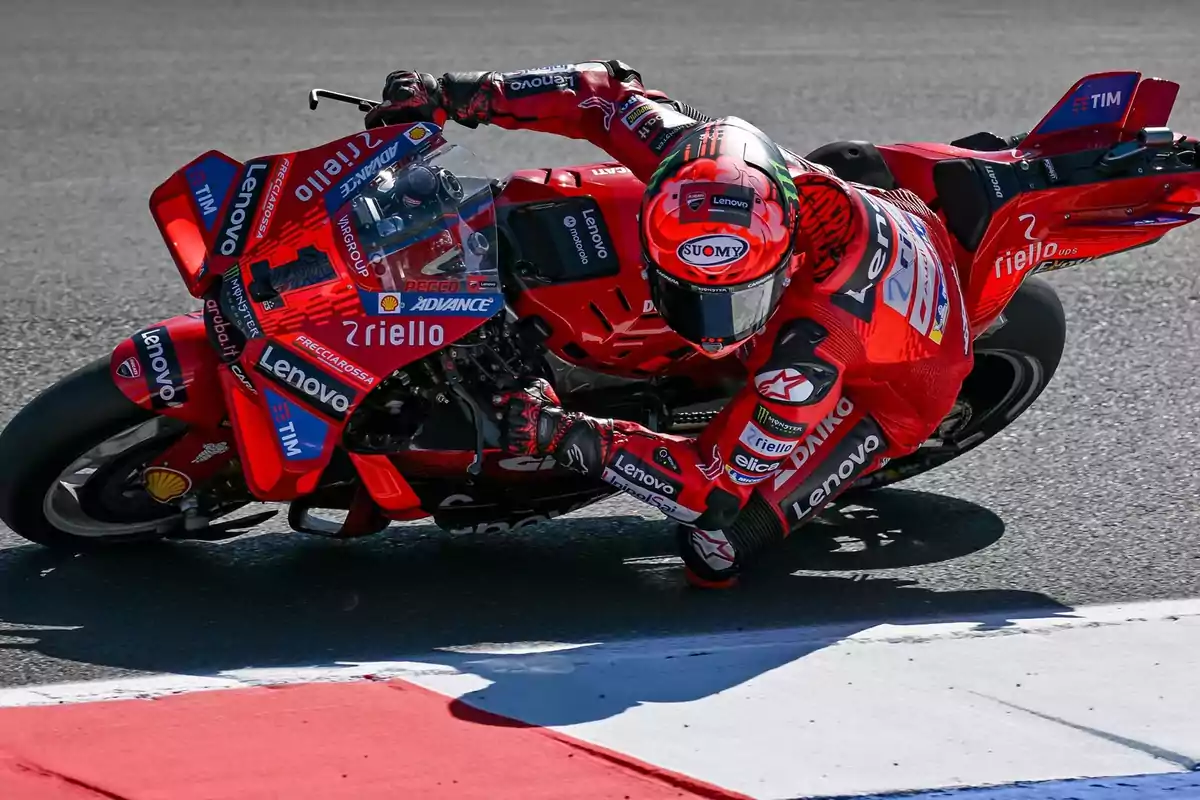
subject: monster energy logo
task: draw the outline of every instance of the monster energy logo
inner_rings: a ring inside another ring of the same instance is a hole
[[[678,148],[662,161],[651,177],[649,185],[656,186],[666,171],[675,167],[683,160],[682,148]]]
[[[784,199],[785,210],[790,203],[795,207],[799,205],[798,191],[795,186],[794,182],[786,165],[783,161],[770,156],[770,165],[775,174],[776,178],[780,183]]]

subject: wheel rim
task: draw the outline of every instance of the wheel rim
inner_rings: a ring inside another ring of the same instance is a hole
[[[56,528],[72,535],[93,538],[136,538],[160,536],[181,523],[182,513],[173,506],[157,504],[148,498],[138,479],[141,464],[163,450],[172,441],[180,436],[185,428],[183,423],[163,417],[156,417],[125,430],[93,447],[78,457],[60,473],[44,495],[42,507],[47,521]],[[120,498],[124,505],[114,511],[110,509],[114,498]],[[122,515],[142,518],[120,520]]]

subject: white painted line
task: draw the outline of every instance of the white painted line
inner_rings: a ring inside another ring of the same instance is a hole
[[[909,623],[847,623],[729,633],[623,640],[607,643],[526,642],[465,644],[438,648],[440,654],[518,656],[573,651],[570,661],[581,665],[593,660],[669,659],[702,653],[725,653],[777,647],[782,643],[793,645],[868,644],[913,644],[950,639],[988,638],[1153,621],[1200,617],[1200,598],[1079,607],[1045,616],[1020,617],[1021,611],[972,614],[973,622],[941,622],[919,619]],[[0,707],[10,707],[137,698],[150,698],[185,692],[310,682],[350,681],[370,676],[382,679],[461,674],[455,667],[429,663],[432,653],[398,660],[375,662],[337,662],[332,666],[304,666],[229,670],[206,676],[162,674],[85,682],[39,685],[0,689]]]
[[[599,643],[534,642],[465,644],[392,661],[309,667],[230,670],[214,676],[139,676],[107,681],[0,690],[0,706],[26,706],[125,698],[150,698],[185,692],[295,683],[401,678],[500,715],[555,729],[672,770],[761,798],[840,795],[1072,778],[1182,772],[1200,760],[1200,727],[1193,716],[1200,705],[1200,607],[1199,599],[1088,607],[1062,612],[1013,612],[971,616],[974,622],[930,621],[831,624],[816,627]]]

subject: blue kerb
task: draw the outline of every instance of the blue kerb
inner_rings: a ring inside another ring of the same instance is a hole
[[[1200,771],[1104,778],[1091,778],[1011,784],[986,788],[970,788],[852,796],[854,800],[1142,800],[1185,800],[1200,799]]]

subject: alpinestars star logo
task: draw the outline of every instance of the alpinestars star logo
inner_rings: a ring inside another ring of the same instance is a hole
[[[696,529],[692,531],[691,537],[694,548],[706,563],[711,567],[718,570],[726,569],[734,565],[736,557],[731,544],[721,531],[706,532]]]
[[[766,398],[789,404],[802,404],[810,398],[814,391],[814,386],[802,373],[794,369],[787,368],[779,370],[775,370],[759,373],[755,376],[755,386],[759,394]]]

